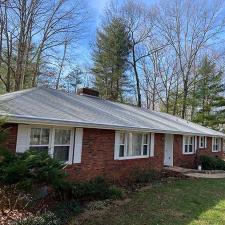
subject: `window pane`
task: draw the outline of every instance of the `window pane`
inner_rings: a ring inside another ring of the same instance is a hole
[[[148,144],[148,134],[143,134],[143,144]]]
[[[124,132],[120,132],[120,144],[125,144],[125,133]]]
[[[204,138],[201,138],[201,146],[204,147]]]
[[[185,145],[185,151],[187,154],[188,150],[188,145]]]
[[[66,144],[70,144],[70,130],[56,129],[55,132],[55,139],[54,143],[57,145]]]
[[[192,145],[193,141],[193,137],[189,137],[191,138],[188,140],[190,140],[189,144]]]
[[[147,155],[147,154],[148,150],[147,152],[148,146],[147,145],[143,145],[143,155]]]
[[[119,157],[124,157],[124,145],[120,145],[119,153]]]
[[[185,141],[184,139],[185,145],[188,145],[188,137],[185,137]]]
[[[49,138],[50,130],[48,129],[42,129],[41,141],[41,145],[49,144]]]
[[[54,152],[53,156],[56,160],[57,159],[61,161],[64,161],[65,162],[69,160],[69,146],[55,146],[54,148]]]
[[[137,156],[141,155],[142,141],[142,134],[134,133],[130,135],[129,133],[129,146],[130,144],[128,154],[130,156]]]
[[[31,150],[35,150],[43,152],[47,154],[48,154],[48,146],[37,146],[33,147],[30,147]]]
[[[193,148],[193,145],[189,145],[189,152],[192,152]]]
[[[33,145],[38,145],[40,144],[41,134],[41,128],[32,128],[31,131],[30,144]]]

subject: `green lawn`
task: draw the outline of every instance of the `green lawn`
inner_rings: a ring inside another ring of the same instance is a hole
[[[155,225],[159,224],[172,225],[225,225],[225,179],[200,179],[198,180],[182,180],[176,181],[166,184],[156,184],[151,189],[140,192],[133,195],[131,201],[125,205],[113,208],[105,213],[104,215],[97,215],[89,219],[84,225]]]

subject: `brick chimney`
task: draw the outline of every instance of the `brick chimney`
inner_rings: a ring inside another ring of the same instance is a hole
[[[90,88],[84,87],[86,88],[82,88],[78,89],[77,94],[80,95],[86,95],[90,96],[99,97],[99,92],[96,90]]]

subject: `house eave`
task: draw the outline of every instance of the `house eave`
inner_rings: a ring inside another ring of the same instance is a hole
[[[8,114],[6,115],[2,115],[7,117],[7,121],[8,123],[29,124],[39,125],[60,126],[67,126],[71,127],[90,128],[101,129],[116,130],[120,130],[148,132],[159,133],[175,134],[182,135],[195,135],[202,136],[217,137],[221,137],[225,138],[225,134],[212,134],[193,132],[188,132],[169,130],[151,129],[147,127],[140,127],[124,126],[109,124],[105,124],[89,123],[80,121],[78,122],[70,120],[57,119],[53,118],[49,118],[37,117],[30,116],[12,115]]]

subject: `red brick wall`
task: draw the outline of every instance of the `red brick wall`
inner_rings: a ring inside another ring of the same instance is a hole
[[[111,130],[93,129],[84,129],[83,138],[82,161],[80,164],[75,164],[68,166],[67,171],[70,175],[70,177],[76,180],[87,180],[93,178],[97,176],[105,176],[111,179],[118,180],[123,179],[127,177],[131,171],[137,168],[150,168],[159,169],[159,170],[163,168],[164,150],[164,134],[155,134],[155,144],[154,157],[142,159],[118,160],[114,160],[114,151],[115,135],[115,131]]]
[[[199,144],[199,139],[197,136],[197,149],[196,154],[194,154],[186,155],[182,153],[183,143],[183,136],[181,135],[174,135],[174,166],[179,166],[189,168],[196,168],[197,166],[197,156],[200,155],[205,155],[218,157],[222,157],[223,155],[223,151],[217,152],[212,152],[212,139],[211,137],[207,137],[207,148],[200,149],[198,148]]]
[[[195,166],[196,156],[195,154],[185,155],[182,153],[183,147],[183,136],[181,135],[174,135],[174,145],[173,149],[174,153],[173,152],[174,158],[174,166],[178,166],[188,168],[194,168]]]
[[[16,148],[17,136],[18,124],[8,124],[3,127],[6,128],[7,134],[7,138],[3,144],[3,146],[13,152],[16,152]]]
[[[75,164],[68,166],[66,170],[69,172],[71,178],[77,180],[88,180],[98,176],[105,176],[109,178],[117,180],[126,178],[133,169],[140,168],[147,168],[162,169],[164,160],[164,134],[155,134],[155,142],[154,157],[152,157],[141,159],[119,160],[114,160],[115,131],[111,130],[95,129],[90,129],[84,128],[83,138],[82,161],[80,164]],[[190,168],[196,168],[197,155],[206,155],[222,157],[223,151],[215,153],[212,152],[212,137],[207,138],[207,149],[198,149],[197,154],[185,155],[182,152],[182,143],[183,139],[182,135],[174,135],[174,166],[180,166]],[[14,152],[16,151],[16,147],[18,124],[7,124],[6,128],[8,129],[8,137],[4,144],[4,146]]]
[[[222,157],[223,155],[223,149],[220,150],[222,151],[216,152],[212,152],[212,137],[207,137],[207,148],[197,148],[197,155],[204,155],[218,157]],[[199,143],[199,138],[198,141]],[[221,147],[222,149],[222,146]]]

